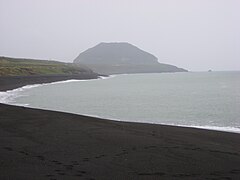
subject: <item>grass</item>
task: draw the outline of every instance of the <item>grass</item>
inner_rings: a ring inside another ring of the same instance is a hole
[[[88,73],[92,72],[89,68],[74,64],[70,63],[64,63],[56,61],[39,60],[27,59],[12,58],[6,57],[0,57],[0,76],[19,76],[40,75],[55,75],[59,74],[64,75],[68,75],[77,74]]]

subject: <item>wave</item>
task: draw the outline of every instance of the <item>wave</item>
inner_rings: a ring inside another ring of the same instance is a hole
[[[123,76],[121,75],[113,75],[109,76],[100,76],[99,79],[79,80],[74,79],[49,83],[37,84],[24,86],[16,89],[3,92],[0,92],[0,103],[9,104],[13,105],[30,107],[32,106],[28,104],[18,104],[15,102],[13,101],[18,97],[23,96],[22,93],[22,91],[29,89],[38,87],[48,85],[67,83],[74,82],[91,81],[100,80],[104,80],[118,76]],[[219,131],[231,132],[236,133],[240,133],[240,127],[231,127],[227,126],[223,127],[221,126],[203,125],[199,125],[183,124],[185,125],[178,124],[164,123],[164,124],[159,122],[159,123],[148,121],[141,121],[133,120],[117,119],[110,117],[101,117],[96,115],[88,114],[80,114],[83,115],[90,116],[99,118],[115,120],[116,121],[134,122],[143,123],[158,124],[163,125],[167,125],[181,127],[188,127],[192,128],[205,129]],[[75,112],[68,112],[70,113],[74,113]],[[79,114],[80,113],[75,113],[77,114]]]
[[[108,79],[116,77],[118,75],[110,75],[106,76],[99,76],[100,79],[105,80],[103,79]]]
[[[77,79],[66,80],[54,82],[49,83],[45,83],[29,85],[24,86],[16,89],[0,92],[0,103],[7,104],[15,105],[20,106],[26,106],[26,104],[16,104],[14,103],[14,99],[21,96],[23,96],[19,93],[25,90],[42,86],[49,85],[60,84],[74,82],[92,81],[98,80],[102,80],[111,78],[115,77],[115,75],[112,75],[108,76],[99,76],[99,78],[97,79],[91,79],[75,80]]]
[[[187,127],[191,127],[201,129],[205,129],[219,131],[231,132],[236,133],[240,133],[240,128],[236,127],[232,127],[226,126],[227,127],[213,126],[184,126]]]
[[[107,119],[116,121],[125,122],[130,122],[143,123],[154,124],[163,125],[179,127],[184,127],[193,128],[209,130],[219,131],[223,132],[240,133],[240,127],[223,126],[205,125],[193,125],[189,124],[189,125],[184,124],[167,123],[156,123],[155,121],[151,121],[145,120],[147,121],[132,120],[128,120],[119,118],[115,118],[106,116],[101,116],[89,114],[79,114],[82,115],[89,116],[103,119]]]
[[[96,115],[84,113],[76,113],[67,111],[65,112],[81,115],[93,117],[103,119],[107,119],[122,122],[131,122],[142,123],[153,124],[164,125],[178,127],[184,127],[193,128],[209,130],[219,131],[223,132],[240,133],[240,127],[221,126],[205,125],[182,125],[170,123],[158,123],[151,121],[145,121],[133,120],[129,120],[117,118]]]
[[[89,116],[97,118],[106,119],[117,121],[124,122],[129,122],[144,123],[153,124],[164,125],[178,127],[184,127],[193,128],[209,130],[219,131],[223,132],[240,133],[240,127],[236,127],[224,126],[226,127],[220,126],[203,125],[202,126],[198,125],[181,125],[170,123],[158,123],[154,122],[144,121],[131,120],[131,121],[123,119],[114,118],[108,117],[104,117],[96,115],[86,114],[81,114],[79,115]]]
[[[25,90],[41,86],[41,84],[34,84],[36,85],[31,85],[23,86],[23,87],[12,90],[9,90],[4,92],[0,92],[0,103],[7,104],[11,104],[11,101],[12,103],[14,99],[21,96],[19,93]]]

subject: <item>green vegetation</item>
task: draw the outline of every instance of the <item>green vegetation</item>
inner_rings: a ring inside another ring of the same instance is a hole
[[[70,63],[64,63],[56,61],[39,60],[25,59],[14,58],[4,57],[0,57],[0,76],[18,76],[39,75],[67,75],[87,73],[93,72],[89,69],[89,68],[74,64]]]

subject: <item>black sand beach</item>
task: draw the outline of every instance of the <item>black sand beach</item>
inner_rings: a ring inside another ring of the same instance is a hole
[[[58,81],[62,81],[72,79],[82,80],[85,79],[94,79],[98,78],[98,74],[92,73],[83,73],[80,75],[44,75],[26,76],[0,76],[0,91],[5,91],[15,89],[23,86],[35,84],[49,83]]]
[[[34,109],[0,104],[0,179],[3,180],[64,179],[68,180],[75,179],[104,179],[178,179],[240,179],[240,134],[188,128],[136,123],[119,122],[84,116],[65,113]],[[0,81],[0,90],[2,91],[26,85],[20,81],[17,86],[11,78],[6,77]],[[24,80],[27,84],[40,83],[39,81],[31,81]],[[72,79],[56,77],[54,81]]]

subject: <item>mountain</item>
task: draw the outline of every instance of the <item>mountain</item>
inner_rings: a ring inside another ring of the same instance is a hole
[[[123,42],[118,43],[101,43],[81,53],[74,61],[74,63],[79,64],[85,65],[97,73],[110,75],[108,74],[115,74],[136,73],[151,73],[174,72],[186,72],[187,70],[171,65],[159,63],[157,57],[149,53],[144,51],[133,45]]]

